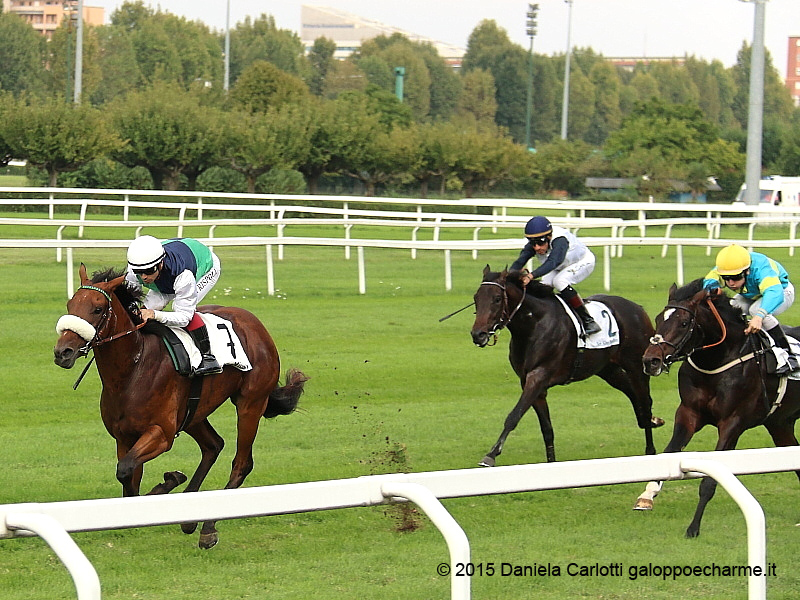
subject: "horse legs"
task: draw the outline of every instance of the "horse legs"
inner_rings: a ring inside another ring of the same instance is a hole
[[[506,417],[503,431],[495,444],[479,463],[480,466],[494,467],[496,463],[494,459],[501,454],[505,442],[508,436],[516,427],[523,416],[534,403],[533,399],[540,395],[536,386],[526,384],[521,396],[514,408]],[[536,411],[540,421],[540,425],[544,438],[549,463],[555,460],[553,449],[553,434],[546,402],[546,389],[542,394],[541,402],[537,403]],[[530,382],[530,373],[528,380]]]
[[[192,437],[198,445],[201,452],[200,462],[184,492],[195,492],[199,490],[202,483],[224,447],[224,439],[216,432],[206,418],[202,421],[197,423],[186,429],[186,433]],[[194,533],[197,527],[197,522],[181,523],[181,530],[187,534]]]
[[[148,461],[153,459],[169,449],[172,441],[167,439],[161,427],[154,425],[147,429],[130,449],[118,441],[117,446],[118,461],[116,472],[116,477],[123,487],[123,496],[138,496],[143,470],[142,465]]]
[[[778,425],[772,424],[764,424],[770,434],[774,443],[778,447],[798,446],[798,441],[794,433],[794,422],[791,423],[782,423]],[[794,471],[800,481],[800,470]]]
[[[679,452],[685,448],[695,433],[703,427],[704,423],[698,415],[683,405],[680,405],[676,412],[672,436],[663,453],[670,453]],[[648,483],[645,490],[637,499],[634,510],[652,510],[654,499],[662,489],[663,482],[659,481],[653,481]]]
[[[654,424],[652,416],[652,399],[649,389],[649,380],[647,375],[638,372],[634,374],[628,372],[617,365],[609,365],[597,374],[611,386],[625,394],[630,401],[636,415],[638,426],[644,430],[646,446],[645,451],[647,455],[654,455],[656,452],[653,440],[652,429]]]
[[[699,489],[699,501],[692,521],[688,527],[685,534],[686,538],[693,538],[699,535],[701,521],[706,507],[714,495],[717,487],[717,482],[710,477],[703,477]],[[718,425],[719,433],[719,438],[715,450],[721,451],[735,449],[738,440],[744,430],[739,419],[732,419],[732,420]]]
[[[248,403],[242,398],[237,403],[237,449],[232,464],[231,472],[225,489],[235,489],[241,486],[248,474],[252,471],[254,463],[252,452],[252,448],[265,407],[260,403]],[[207,550],[218,543],[218,534],[215,521],[205,521],[201,530],[199,542],[199,547]]]

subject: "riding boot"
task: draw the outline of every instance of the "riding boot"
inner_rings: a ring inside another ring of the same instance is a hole
[[[601,331],[600,327],[588,312],[584,303],[576,290],[571,286],[567,286],[559,293],[565,302],[572,308],[580,319],[584,330],[588,336]]]
[[[211,353],[210,347],[210,343],[206,326],[204,325],[188,332],[197,346],[202,356],[201,364],[193,372],[193,376],[203,376],[212,374],[221,373],[223,369]]]
[[[777,346],[783,349],[787,352],[787,364],[781,366],[776,370],[776,374],[781,375],[785,375],[800,369],[800,362],[792,350],[789,342],[781,326],[778,325],[767,331]]]

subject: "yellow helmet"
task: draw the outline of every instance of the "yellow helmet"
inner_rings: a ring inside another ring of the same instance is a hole
[[[716,258],[716,270],[721,275],[738,275],[750,267],[751,263],[750,253],[743,247],[736,244],[732,244],[719,251]]]

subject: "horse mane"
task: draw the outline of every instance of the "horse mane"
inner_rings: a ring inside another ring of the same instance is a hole
[[[544,284],[537,280],[532,280],[525,287],[526,295],[538,298],[545,298],[552,297],[554,293],[554,289],[551,285]],[[508,272],[507,278],[507,282],[511,282],[521,289],[523,288],[521,281],[522,271],[513,270]]]
[[[143,294],[134,287],[130,282],[124,280],[123,284],[118,286],[114,291],[114,293],[132,318],[139,319],[138,315],[131,309],[137,307]],[[91,279],[91,283],[109,282],[125,274],[125,270],[118,270],[111,267],[93,273]]]
[[[744,320],[740,310],[730,304],[730,299],[724,292],[719,294],[714,294],[710,296],[712,302],[722,317],[726,320],[739,322]],[[704,278],[699,278],[690,282],[677,290],[671,300],[678,301],[684,301],[688,300],[698,293],[703,290]]]

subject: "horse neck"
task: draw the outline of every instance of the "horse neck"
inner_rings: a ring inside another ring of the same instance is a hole
[[[507,309],[512,316],[507,326],[513,336],[515,330],[529,333],[531,329],[530,326],[531,322],[536,322],[542,319],[547,313],[548,302],[544,298],[540,298],[532,295],[523,294],[523,291],[515,286],[507,286],[507,299],[508,305]]]
[[[700,324],[704,334],[701,347],[695,352],[704,358],[714,360],[726,360],[734,358],[740,355],[746,339],[744,332],[745,325],[741,322],[728,319],[721,315],[724,326],[724,341],[723,332],[716,318],[710,311],[703,311],[706,316]]]

